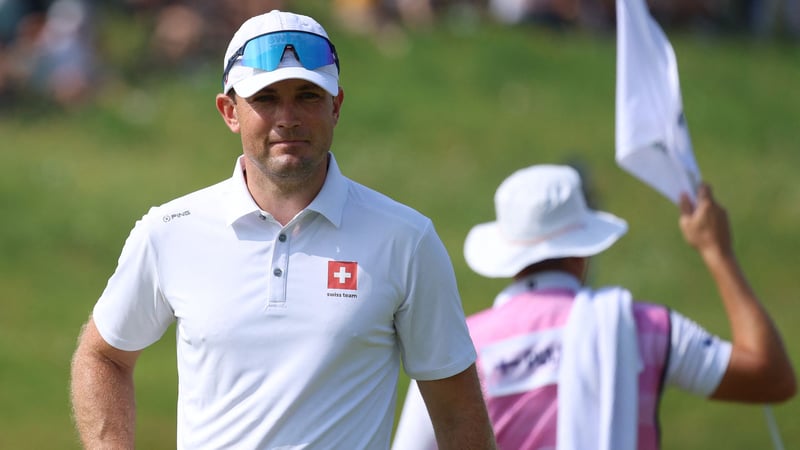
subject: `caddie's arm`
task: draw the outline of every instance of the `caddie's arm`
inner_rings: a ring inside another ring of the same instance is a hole
[[[496,450],[496,445],[492,428],[482,395],[476,369],[473,363],[469,368],[458,374],[444,379],[427,381],[417,380],[419,390],[424,400],[433,425],[439,450]]]
[[[99,333],[91,317],[84,326],[79,338],[78,346],[73,356],[71,370],[71,397],[74,419],[81,440],[85,449],[134,449],[135,425],[135,403],[133,373],[135,364],[141,351],[128,352],[117,349],[106,343]]]
[[[732,352],[728,367],[718,387],[711,397],[715,399],[748,402],[783,402],[794,396],[796,392],[796,379],[792,365],[778,330],[746,279],[733,250],[730,227],[726,210],[715,201],[709,186],[704,184],[699,191],[696,205],[692,205],[688,197],[682,197],[680,224],[685,240],[697,250],[715,282],[726,312],[732,336]]]

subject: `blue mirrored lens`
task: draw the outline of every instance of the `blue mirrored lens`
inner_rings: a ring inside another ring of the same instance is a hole
[[[302,66],[309,70],[313,70],[323,66],[336,63],[335,51],[329,41],[320,35],[298,31],[284,31],[259,36],[247,42],[244,47],[241,61],[242,65],[268,71],[276,70],[288,45],[295,50],[295,54]]]

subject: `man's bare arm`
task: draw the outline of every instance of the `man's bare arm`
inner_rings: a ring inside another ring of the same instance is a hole
[[[727,315],[732,335],[733,348],[728,368],[712,398],[722,400],[749,402],[778,402],[787,400],[796,394],[796,381],[794,371],[778,330],[764,307],[752,289],[739,265],[732,246],[727,213],[714,199],[709,186],[703,185],[699,191],[697,205],[692,205],[688,198],[682,198],[680,225],[686,241],[698,251],[715,282]]]
[[[135,423],[135,403],[133,373],[135,364],[140,352],[127,352],[112,347],[101,337],[91,317],[84,326],[80,335],[77,348],[73,356],[71,370],[71,398],[74,420],[84,448],[89,449],[134,449]]]
[[[492,428],[480,388],[478,377],[474,364],[464,371],[451,377],[439,380],[425,381],[418,381],[418,386],[427,408],[434,428],[439,450],[490,450],[497,449]]]

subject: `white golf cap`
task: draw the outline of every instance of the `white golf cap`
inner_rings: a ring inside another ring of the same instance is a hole
[[[587,207],[578,172],[570,166],[548,165],[535,165],[515,172],[501,183],[494,196],[497,220],[477,225],[469,232],[464,245],[465,260],[472,270],[486,277],[512,277],[528,266],[549,259],[567,257],[584,257],[594,255],[608,248],[627,231],[627,224],[624,220],[605,212],[592,210]]]
[[[224,92],[228,93],[232,87],[237,94],[246,98],[253,95],[265,87],[282,80],[291,79],[303,79],[318,85],[334,96],[338,94],[339,87],[338,83],[339,71],[336,64],[327,65],[311,70],[304,68],[294,56],[293,52],[287,51],[277,69],[270,71],[244,66],[238,60],[231,68],[224,81]],[[246,42],[253,38],[269,33],[281,31],[301,31],[322,36],[328,40],[328,35],[321,25],[311,17],[288,12],[274,10],[267,13],[253,17],[244,22],[231,39],[223,61],[223,67],[227,68],[229,61]]]

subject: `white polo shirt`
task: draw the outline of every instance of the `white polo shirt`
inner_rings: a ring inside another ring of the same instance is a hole
[[[400,360],[410,377],[427,380],[450,377],[472,365],[476,355],[466,327],[451,261],[430,220],[410,208],[344,177],[331,153],[327,180],[315,200],[284,227],[260,210],[246,189],[240,160],[232,178],[151,209],[134,227],[124,246],[116,269],[94,310],[94,320],[105,341],[122,350],[139,350],[157,341],[173,321],[177,321],[177,353],[179,377],[178,422],[178,448],[296,449],[329,448],[366,449],[388,448],[393,422]]]

